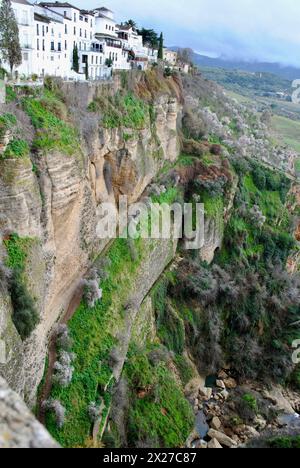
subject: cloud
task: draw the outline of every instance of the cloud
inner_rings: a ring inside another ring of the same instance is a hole
[[[190,0],[183,2],[179,0],[153,0],[149,2],[142,2],[138,0],[108,0],[105,5],[115,11],[118,20],[133,18],[141,25],[155,28],[158,32],[164,31],[167,44],[191,47],[196,50],[205,50],[212,54],[224,55],[228,57],[248,60],[273,61],[300,66],[300,30],[299,26],[300,10],[300,2],[296,0]],[[84,0],[84,8],[90,8],[99,7],[99,0]],[[83,5],[83,0],[74,0],[73,4]]]

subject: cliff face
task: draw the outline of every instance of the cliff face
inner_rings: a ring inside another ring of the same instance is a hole
[[[0,412],[1,416],[0,425],[0,448],[59,448],[58,444],[51,438],[43,426],[39,424],[18,395],[12,391],[4,380],[0,376]]]
[[[69,115],[80,132],[80,147],[75,155],[66,154],[58,149],[48,151],[40,150],[20,159],[12,158],[0,159],[0,197],[1,229],[4,234],[16,233],[23,238],[31,238],[36,240],[34,247],[27,253],[26,270],[28,285],[32,295],[36,298],[41,320],[31,337],[22,344],[11,320],[11,309],[9,296],[6,291],[1,292],[0,301],[2,325],[0,329],[1,337],[6,343],[8,360],[5,366],[0,366],[1,373],[6,374],[10,385],[25,397],[31,405],[35,400],[37,387],[42,377],[49,333],[58,319],[66,310],[75,290],[94,257],[100,254],[106,243],[96,238],[96,209],[103,201],[117,204],[119,195],[127,195],[130,203],[137,201],[149,183],[166,161],[174,161],[179,153],[177,122],[181,107],[176,97],[169,93],[157,95],[151,102],[153,117],[151,124],[148,120],[143,128],[136,129],[104,128],[97,113],[89,113],[86,106],[100,95],[111,96],[121,88],[118,78],[110,86],[96,85],[90,86],[74,84],[62,86],[62,97],[65,101]],[[9,131],[6,135],[6,145],[2,147],[2,154],[13,136]],[[131,137],[124,138],[125,130]]]

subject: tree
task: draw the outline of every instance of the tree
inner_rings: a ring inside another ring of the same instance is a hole
[[[12,7],[11,0],[2,0],[2,4],[0,10],[0,50],[1,50],[3,59],[9,64],[11,73],[13,72],[13,68],[21,65],[22,61],[22,55],[19,37],[19,30],[16,18]]]
[[[137,24],[134,20],[130,19],[124,23],[126,24],[124,25],[131,27],[133,28],[131,29],[137,29]]]
[[[79,73],[79,56],[77,43],[74,47],[73,52],[73,70],[77,73]]]
[[[89,78],[89,66],[88,57],[87,55],[86,61],[85,74],[86,80],[90,79]]]
[[[159,41],[158,58],[158,59],[163,60],[164,58],[164,40],[163,33],[161,33],[160,36]]]
[[[192,65],[193,61],[192,59],[193,55],[193,50],[188,48],[178,49],[178,61],[185,64]]]
[[[140,36],[141,34],[143,38],[143,43],[145,46],[149,46],[154,49],[157,49],[158,47],[158,36],[156,32],[152,29],[148,29],[142,28],[139,32]]]

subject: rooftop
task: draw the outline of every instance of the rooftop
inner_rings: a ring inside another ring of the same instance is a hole
[[[57,2],[41,2],[40,5],[43,6],[51,8],[70,8],[75,9],[79,11],[81,11],[80,8],[77,7],[67,2],[61,2],[55,1]],[[22,3],[22,0],[21,1],[20,3]]]

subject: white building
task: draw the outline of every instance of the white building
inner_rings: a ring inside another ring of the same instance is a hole
[[[12,6],[18,23],[19,29],[19,34],[20,42],[22,50],[22,65],[18,69],[19,74],[27,76],[32,73],[33,59],[33,48],[34,48],[32,32],[34,28],[34,9],[32,5],[25,0],[12,0]]]
[[[164,57],[163,57],[165,61],[170,67],[174,67],[177,65],[178,57],[178,53],[175,51],[169,50],[171,49],[164,48]]]
[[[105,7],[98,8],[92,11],[83,10],[67,2],[43,2],[32,5],[26,0],[12,0],[12,4],[19,26],[20,41],[22,49],[22,65],[16,70],[19,76],[26,76],[37,75],[41,77],[46,75],[57,76],[69,79],[85,79],[87,70],[90,79],[98,79],[110,76],[112,70],[124,70],[136,67],[143,69],[147,68],[148,63],[157,61],[157,51],[144,47],[142,37],[132,28],[122,24],[118,26],[114,17],[114,13]],[[79,74],[73,70],[73,52],[76,45],[78,47],[79,59]]]
[[[123,45],[123,51],[127,53],[127,67],[125,63],[123,68],[137,68],[146,69],[149,63],[157,61],[158,51],[147,47],[144,47],[143,43],[143,39],[131,25],[126,24],[122,24],[117,26],[117,33],[120,40],[121,38]]]
[[[117,33],[117,24],[114,18],[114,13],[105,7],[94,10],[95,20],[95,37],[101,45],[104,55],[105,64],[111,65],[113,69],[119,70],[128,68],[128,53],[126,49],[123,49],[123,44]]]

